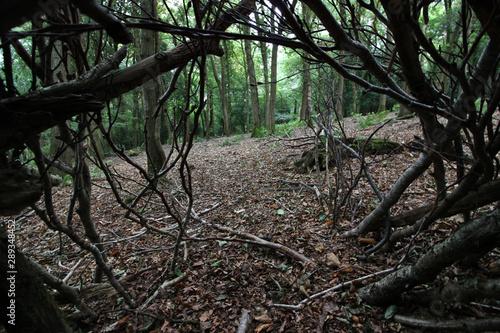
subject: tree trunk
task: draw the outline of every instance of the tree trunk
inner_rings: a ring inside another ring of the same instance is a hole
[[[213,57],[214,56],[210,57],[212,65],[213,72],[214,78],[218,87],[223,117],[223,130],[225,136],[230,136],[231,132],[231,122],[230,117],[228,111],[227,102],[227,98],[225,80],[225,75],[223,74],[220,79],[217,68]],[[220,57],[221,71],[220,73],[224,73],[224,65],[223,57]]]
[[[377,113],[385,111],[387,108],[387,96],[383,94],[380,95],[378,110],[377,108]]]
[[[161,122],[160,113],[156,114],[156,103],[158,96],[156,89],[156,80],[149,80],[142,85],[142,102],[145,121],[144,127],[145,131],[146,147],[148,159],[148,174],[153,175],[161,169],[166,158],[161,142],[160,133],[160,128]],[[146,30],[141,30],[141,60],[156,53],[157,49],[155,44],[157,32]],[[157,0],[141,0],[142,17],[149,18],[151,14],[154,18],[157,16]]]
[[[227,111],[227,117],[229,130],[228,131],[230,136],[232,130],[232,120],[231,122],[232,117],[231,94],[231,78],[230,65],[231,63],[229,59],[229,50],[227,40],[222,41],[224,50],[224,54],[221,58],[222,81],[225,87],[225,95]]]
[[[444,268],[452,264],[468,255],[486,252],[500,245],[500,210],[498,209],[491,213],[477,218],[464,225],[450,236],[430,249],[426,254],[419,259],[415,265],[405,267],[366,287],[360,289],[359,294],[368,304],[392,304],[397,301],[403,292],[419,284],[426,283],[433,281],[439,272]]]
[[[38,276],[28,262],[22,253],[18,252],[15,248],[14,229],[14,221],[12,221],[12,228],[8,223],[9,233],[8,237],[4,232],[0,231],[0,292],[2,296],[0,304],[5,315],[1,315],[1,321],[7,332],[23,333],[28,332],[38,333],[47,332],[71,332],[61,316],[60,311],[53,299]],[[12,237],[10,233],[11,229]]]
[[[357,98],[357,87],[355,84],[351,83],[353,92],[353,99],[352,106],[351,115],[357,114],[358,113]],[[347,111],[346,114],[347,116]]]
[[[133,108],[132,113],[133,117],[132,130],[132,144],[134,148],[138,147],[139,145],[139,125],[140,121],[139,116],[139,106],[140,108],[139,99],[139,89],[134,89],[132,94],[133,98]]]
[[[212,95],[208,80],[206,80],[206,89],[207,95],[205,113],[205,120],[204,124],[205,130],[205,140],[209,140],[211,136],[210,132],[211,130],[213,116]]]
[[[407,107],[401,104],[400,105],[397,115],[398,118],[404,118],[410,116],[412,113]],[[403,82],[402,87],[406,92],[407,90],[408,86],[406,82]]]
[[[270,133],[274,133],[275,128],[276,108],[277,84],[277,76],[278,54],[278,45],[274,43],[272,47],[271,64],[271,76],[269,106],[269,113],[270,113],[269,117],[270,121],[269,126]],[[275,16],[273,15],[271,19],[272,29],[273,33],[276,31],[275,22]],[[282,33],[281,29],[278,29],[278,35]],[[275,10],[275,6],[273,6],[272,11],[274,14]]]
[[[336,104],[335,112],[338,119],[342,120],[344,116],[344,108],[343,104],[344,92],[344,77],[340,76],[339,76],[337,81]]]
[[[304,58],[303,62],[302,85],[302,91],[301,95],[302,97],[301,101],[300,116],[300,120],[304,121],[309,123],[311,116],[311,77],[309,69],[310,65]]]
[[[300,113],[300,120],[309,123],[312,115],[311,108],[311,90],[312,90],[311,86],[312,84],[311,80],[310,69],[309,71],[310,66],[309,62],[304,58],[303,59],[302,85],[302,89],[301,96],[302,96]],[[304,13],[304,19],[307,24],[310,20],[311,12],[308,7],[304,4],[302,4],[302,8]]]
[[[251,41],[246,39],[244,42],[245,53],[247,65],[247,75],[249,79],[250,90],[252,111],[253,117],[253,124],[252,137],[257,136],[257,131],[261,126],[261,121],[259,100],[257,83],[255,69],[252,52]],[[248,26],[244,26],[244,34],[249,34],[250,31]]]
[[[58,160],[63,163],[67,166],[71,168],[73,167],[75,159],[74,152],[70,149],[67,146],[60,138],[60,126],[67,126],[66,123],[60,125],[52,127],[51,130],[50,153],[49,152],[50,157],[57,157]],[[51,168],[50,171],[52,173],[60,176],[64,178],[68,174],[57,168]]]
[[[270,100],[269,77],[268,52],[267,42],[261,41],[259,43],[262,59],[262,67],[264,78],[264,89],[265,93],[264,100],[265,100],[264,105],[264,126],[269,130],[271,130],[271,117]],[[257,24],[259,25],[263,23],[260,18],[256,11],[255,15]],[[262,31],[258,31],[259,36],[263,36]]]

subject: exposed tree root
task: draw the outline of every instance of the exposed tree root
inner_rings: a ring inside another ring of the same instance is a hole
[[[481,319],[443,320],[429,320],[399,315],[395,315],[394,320],[405,325],[421,328],[437,330],[442,331],[442,330],[474,332],[483,331],[496,331],[500,329],[500,318]]]
[[[432,281],[442,269],[448,266],[470,254],[481,253],[494,248],[500,244],[500,210],[497,209],[491,213],[472,220],[443,241],[434,246],[412,266],[407,266],[389,275],[383,279],[363,288],[359,291],[361,297],[369,304],[386,304],[397,301],[403,292],[419,284]]]
[[[416,299],[423,302],[432,300],[433,299],[439,299],[446,303],[459,302],[469,302],[473,300],[484,299],[491,299],[500,300],[500,279],[486,279],[475,276],[455,283],[450,282],[441,288],[436,288],[415,294]]]

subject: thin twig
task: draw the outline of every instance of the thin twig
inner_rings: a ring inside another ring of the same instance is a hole
[[[392,272],[395,268],[390,268],[385,270],[378,272],[373,273],[368,275],[339,284],[333,287],[314,294],[295,305],[285,304],[274,304],[271,306],[282,308],[290,309],[295,310],[299,310],[303,307],[310,301],[325,295],[331,292],[336,291],[357,282],[360,282],[374,277]]]

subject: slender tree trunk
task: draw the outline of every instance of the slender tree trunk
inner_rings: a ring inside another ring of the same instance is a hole
[[[255,136],[257,134],[257,130],[261,127],[261,121],[259,100],[257,83],[253,58],[251,44],[251,40],[245,40],[244,43],[245,47],[245,51],[247,66],[247,75],[249,79],[250,90],[251,100],[253,119],[253,125],[252,136]],[[249,27],[245,25],[244,30],[244,34],[249,34]]]
[[[250,115],[251,111],[250,100],[250,87],[248,75],[245,75],[245,88],[246,86],[245,93],[245,102],[246,106],[245,115],[246,119],[245,123],[246,127],[243,132],[249,132],[250,130]],[[243,57],[244,65],[246,71],[247,68],[247,64],[246,57]],[[245,51],[244,48],[244,43],[243,46],[243,51]]]
[[[272,47],[271,66],[271,81],[270,86],[269,109],[269,117],[270,121],[269,125],[269,129],[273,134],[275,129],[276,107],[277,85],[277,74],[278,52],[278,45],[274,43]],[[272,31],[274,32],[276,31],[275,22],[275,18],[276,17],[272,16],[271,25],[272,23]],[[278,34],[281,34],[281,29],[278,29]],[[274,14],[275,8],[273,5],[272,10]]]
[[[302,71],[303,69],[302,78],[302,96],[300,114],[300,120],[307,122],[309,124],[312,116],[311,103],[312,82],[311,81],[310,66],[309,62],[305,59],[303,59],[303,64]],[[311,11],[303,2],[302,6],[304,21],[308,24],[311,20]]]
[[[353,94],[351,95],[353,96],[352,109],[351,115],[357,114],[358,113],[357,96],[357,87],[356,85],[351,83],[352,87]],[[346,109],[346,114],[344,115],[347,115],[347,111]]]
[[[224,50],[224,55],[221,59],[222,82],[224,82],[225,90],[225,96],[226,102],[228,123],[229,131],[229,136],[232,131],[232,116],[231,93],[231,78],[230,65],[231,63],[229,59],[230,52],[229,51],[227,40],[222,41]],[[224,61],[222,61],[222,58],[224,58]]]
[[[378,110],[377,111],[377,112],[381,112],[386,110],[387,108],[387,96],[383,94],[380,95]]]
[[[344,77],[343,77],[339,75],[337,83],[336,100],[336,107],[335,109],[337,117],[341,120],[342,120],[345,114],[344,113],[344,105],[343,101],[344,97]]]
[[[220,98],[223,117],[223,128],[225,136],[230,136],[231,132],[231,123],[228,110],[227,104],[225,80],[225,75],[223,74],[220,79],[217,68],[213,57],[214,56],[210,57],[212,65],[213,72],[214,78],[217,84],[219,90],[219,94]],[[224,65],[223,57],[220,58],[221,68],[221,72],[224,73]]]
[[[207,97],[206,97],[205,118],[204,124],[205,130],[205,139],[208,140],[210,139],[211,123],[211,114],[213,106],[212,105],[212,93],[209,84],[208,80],[205,81],[206,87],[206,91]]]
[[[139,109],[140,105],[139,104],[139,89],[134,89],[132,94],[133,98],[132,122],[132,139],[133,147],[135,148],[139,146],[139,142],[138,138],[139,134],[139,130],[138,126],[139,122]]]
[[[156,80],[150,80],[142,85],[142,100],[145,123],[144,127],[148,159],[148,173],[152,175],[158,172],[161,168],[166,158],[161,142],[160,135],[160,128],[161,122],[160,113],[156,114],[156,103],[158,96],[156,89]],[[141,59],[143,59],[157,52],[155,44],[157,32],[146,30],[141,30]],[[157,16],[157,0],[141,0],[142,16],[148,19],[152,14],[153,18]]]
[[[271,117],[270,100],[269,77],[268,52],[267,42],[261,41],[259,43],[262,59],[262,66],[264,78],[264,89],[265,93],[264,100],[265,100],[264,105],[264,126],[269,130],[271,130]],[[256,11],[255,15],[257,24],[262,24],[260,17]],[[260,31],[257,33],[263,37],[263,33]]]
[[[304,121],[309,123],[311,116],[311,77],[309,69],[310,65],[304,58],[303,62],[302,85],[302,96],[300,112],[300,120]]]

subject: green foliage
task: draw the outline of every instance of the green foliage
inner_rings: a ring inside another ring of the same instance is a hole
[[[272,133],[265,127],[259,127],[261,128],[254,129],[253,134],[252,132],[252,137],[258,138],[262,138],[270,135]]]
[[[126,152],[127,155],[131,157],[138,156],[139,156],[141,152],[136,150],[130,150]]]
[[[73,181],[73,179],[71,175],[68,174],[64,176],[62,184],[63,188],[65,186],[72,185]]]
[[[234,142],[228,139],[226,139],[223,143],[218,146],[222,147],[235,145],[234,144]]]
[[[238,135],[232,138],[226,138],[223,143],[218,146],[222,147],[227,146],[231,146],[235,144],[237,142],[244,140],[244,139],[243,135]]]
[[[275,134],[279,136],[289,135],[293,134],[294,130],[299,127],[306,126],[306,122],[302,121],[298,118],[294,120],[283,124],[277,124],[275,127]]]
[[[378,113],[369,113],[365,116],[361,115],[362,114],[357,114],[354,116],[358,121],[359,123],[358,128],[364,128],[377,124],[381,123],[389,119],[395,118],[393,117],[388,117],[388,116],[391,111],[392,110],[386,110]]]

